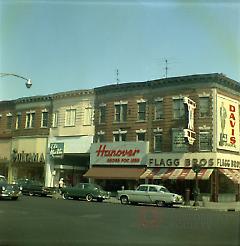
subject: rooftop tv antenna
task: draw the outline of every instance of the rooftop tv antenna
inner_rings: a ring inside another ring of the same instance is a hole
[[[118,86],[119,83],[119,69],[117,69],[116,72],[116,80]]]
[[[169,60],[165,59],[165,78],[169,77],[168,76],[168,61]]]

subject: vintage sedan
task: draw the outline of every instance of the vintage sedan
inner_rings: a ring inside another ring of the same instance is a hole
[[[4,176],[0,175],[0,199],[6,199],[17,200],[20,194],[21,194],[21,190],[20,187],[14,184],[9,184]]]
[[[66,187],[61,189],[61,192],[64,199],[70,199],[68,198],[77,199],[82,198],[89,202],[95,200],[101,202],[105,199],[109,199],[110,197],[110,192],[104,191],[101,186],[95,184],[89,183],[80,183],[72,187]]]
[[[33,180],[27,179],[20,179],[16,181],[16,184],[20,187],[22,187],[22,194],[32,196],[36,195],[41,196],[51,196],[53,191],[52,188],[48,187],[45,187],[41,182]]]
[[[131,204],[143,203],[155,204],[158,206],[172,206],[176,204],[181,204],[183,203],[183,199],[180,195],[169,192],[168,189],[163,186],[159,185],[147,184],[142,185],[138,186],[136,190],[122,190],[117,192],[118,194],[118,198],[121,202],[123,204],[133,203]]]

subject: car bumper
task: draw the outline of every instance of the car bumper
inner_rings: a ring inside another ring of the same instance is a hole
[[[110,199],[110,193],[106,193],[108,194],[101,194],[97,197],[99,198],[106,199]]]
[[[21,195],[21,191],[16,192],[10,191],[4,191],[4,192],[0,194],[0,198],[14,198],[15,196],[15,198]]]

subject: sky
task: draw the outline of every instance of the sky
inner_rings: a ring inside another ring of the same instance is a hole
[[[74,0],[0,0],[0,72],[16,74],[32,80],[32,89],[26,89],[24,80],[14,76],[5,76],[0,78],[0,100],[9,100],[28,96],[43,95],[72,90],[89,89],[115,83],[138,82],[162,78],[196,74],[217,73],[222,73],[234,80],[240,81],[240,5],[238,1],[197,0],[164,0]]]

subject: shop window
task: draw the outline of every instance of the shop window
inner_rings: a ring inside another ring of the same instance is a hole
[[[159,120],[163,119],[163,101],[161,100],[156,100],[155,103],[155,120]]]
[[[118,104],[115,104],[115,122],[126,122],[127,120],[127,105],[126,103],[122,104],[120,103],[121,104],[116,103]]]
[[[58,112],[54,112],[52,115],[52,127],[57,127],[58,125]]]
[[[48,112],[46,111],[42,111],[41,123],[41,127],[48,127]]]
[[[176,119],[183,119],[185,116],[185,110],[183,100],[182,98],[177,98],[179,99],[173,99],[173,118]]]
[[[35,112],[27,112],[26,115],[26,121],[25,128],[33,128],[35,125]]]
[[[8,113],[7,116],[7,129],[12,129],[13,118],[11,113]]]
[[[101,124],[104,123],[102,124],[106,123],[106,106],[104,105],[102,106],[100,106],[99,109],[99,123]]]
[[[199,117],[204,118],[208,117],[206,118],[208,118],[210,114],[210,98],[208,97],[200,97],[199,100]]]
[[[138,120],[141,121],[145,121],[146,119],[146,102],[144,101],[142,102],[138,102]]]
[[[162,133],[156,133],[154,136],[154,152],[161,152],[162,150],[162,143],[163,145],[162,138]]]
[[[65,115],[65,126],[75,126],[76,116],[76,109],[67,109]]]
[[[16,116],[16,129],[19,129],[21,126],[22,121],[22,117],[21,113],[18,113]]]
[[[209,131],[207,130],[200,130],[199,135],[199,150],[202,151],[211,151],[212,149],[212,138],[210,130]]]

